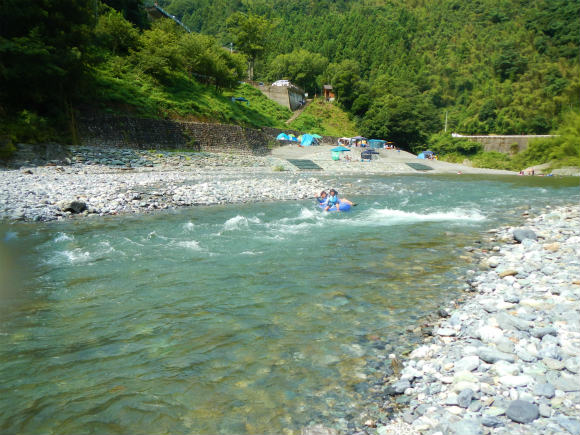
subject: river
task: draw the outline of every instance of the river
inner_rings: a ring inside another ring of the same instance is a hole
[[[148,215],[82,219],[40,224],[11,224],[0,227],[2,270],[0,328],[0,433],[47,433],[299,433],[301,427],[317,422],[344,430],[373,400],[370,392],[389,363],[388,355],[410,349],[419,339],[409,332],[422,318],[462,293],[466,271],[475,267],[465,255],[467,246],[477,246],[489,229],[520,222],[522,212],[537,213],[543,208],[579,202],[578,178],[453,176],[403,176],[342,178],[358,205],[350,213],[322,213],[309,201],[280,202],[191,208]]]

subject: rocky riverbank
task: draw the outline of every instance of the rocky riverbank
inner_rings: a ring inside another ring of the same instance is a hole
[[[391,397],[391,403],[406,403],[406,407],[389,425],[367,420],[364,432],[385,435],[405,433],[470,435],[487,434],[530,435],[535,434],[580,434],[580,206],[573,206],[547,212],[528,221],[524,228],[502,228],[491,234],[494,248],[482,261],[480,271],[474,271],[465,290],[475,294],[463,305],[440,311],[441,318],[424,344],[413,351],[394,380],[385,387],[385,395]]]
[[[206,205],[277,200],[291,200],[312,198],[325,187],[317,178],[296,172],[286,172],[283,177],[276,171],[283,168],[282,161],[276,158],[226,154],[150,151],[126,149],[104,149],[79,147],[70,149],[69,156],[60,160],[37,162],[19,165],[19,169],[4,169],[0,178],[0,220],[47,221],[66,218],[72,215],[93,215],[97,216],[139,213],[197,205]]]

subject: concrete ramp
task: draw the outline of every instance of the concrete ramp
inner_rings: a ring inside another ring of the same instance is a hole
[[[312,161],[311,160],[299,159],[287,159],[287,161],[296,167],[301,170],[323,170],[323,168],[322,168]]]
[[[419,163],[406,163],[408,166],[415,170],[420,171],[426,171],[433,170],[433,168],[429,166]]]

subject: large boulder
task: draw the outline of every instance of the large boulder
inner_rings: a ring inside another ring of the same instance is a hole
[[[75,214],[81,213],[87,210],[88,210],[87,204],[86,203],[82,201],[75,200],[73,201],[64,201],[59,204],[59,208],[63,211],[68,212]]]

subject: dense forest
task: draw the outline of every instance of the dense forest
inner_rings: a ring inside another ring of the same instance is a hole
[[[288,114],[274,107],[252,108],[252,113],[234,107],[228,95],[252,92],[236,86],[249,73],[255,81],[271,81],[285,77],[305,89],[311,96],[320,95],[322,84],[332,84],[337,105],[347,112],[361,135],[389,139],[412,151],[428,144],[436,149],[469,153],[478,151],[449,138],[444,132],[471,134],[517,134],[546,133],[568,128],[579,120],[580,104],[580,0],[476,0],[471,2],[411,0],[158,0],[158,4],[192,30],[190,34],[170,20],[150,20],[142,0],[110,0],[89,2],[78,0],[3,0],[0,13],[0,113],[3,125],[21,140],[39,140],[66,126],[73,135],[75,111],[87,106],[148,116],[192,118],[252,125],[278,125]],[[311,114],[309,121],[302,125],[316,125]]]

